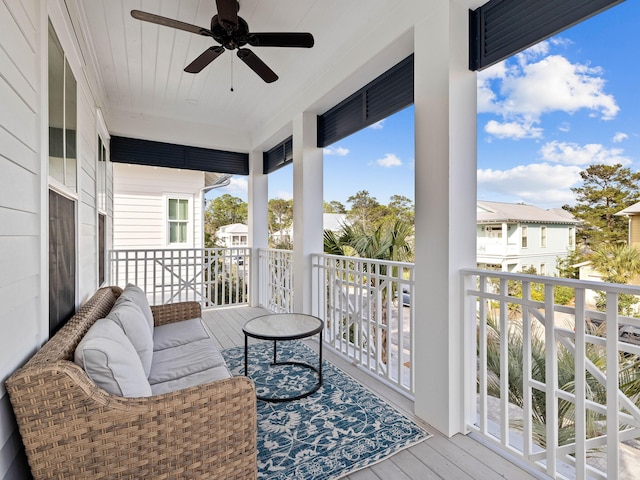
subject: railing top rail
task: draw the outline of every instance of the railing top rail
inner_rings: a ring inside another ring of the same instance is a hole
[[[409,268],[413,268],[415,265],[414,263],[393,261],[376,259],[362,257],[346,256],[330,254],[322,253],[311,254],[318,257],[339,260],[345,260],[379,264],[380,265],[397,266]]]
[[[191,248],[132,248],[112,249],[108,251],[112,253],[125,252],[171,252],[194,251],[204,251],[227,250],[249,250],[251,247],[241,246],[236,246],[232,247],[213,247]]]
[[[526,274],[477,269],[460,269],[461,273],[465,275],[473,275],[503,279],[512,280],[527,281],[533,283],[542,283],[557,286],[566,286],[576,288],[582,288],[590,290],[603,290],[614,293],[623,294],[640,295],[640,286],[610,283],[587,280],[582,280]]]
[[[258,251],[259,253],[268,252],[272,252],[283,253],[292,254],[293,252],[292,250],[284,249],[264,248],[259,248]]]

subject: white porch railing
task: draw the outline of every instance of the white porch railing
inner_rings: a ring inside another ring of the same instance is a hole
[[[324,340],[328,346],[346,357],[363,369],[412,399],[414,392],[414,339],[413,334],[415,318],[411,300],[414,287],[414,264],[321,254],[312,255],[313,282],[317,282],[317,299],[313,312],[325,321]]]
[[[250,295],[249,282],[250,248],[235,247],[233,248],[133,250],[111,250],[110,255],[111,283],[123,287],[128,283],[136,284],[146,292],[152,305],[183,301],[199,301],[203,307],[214,307],[249,304]]]
[[[470,354],[467,362],[466,383],[468,388],[466,413],[468,428],[508,452],[519,456],[533,467],[554,478],[638,479],[640,459],[637,440],[640,436],[640,415],[638,389],[632,390],[633,381],[640,386],[640,348],[639,343],[640,319],[621,315],[618,310],[640,293],[639,287],[477,270],[464,270],[466,351]],[[597,311],[591,299],[606,300],[605,311]],[[567,306],[559,305],[562,296],[572,299]]]
[[[263,308],[275,313],[289,313],[293,311],[293,252],[289,250],[265,249],[259,249],[259,272],[260,276],[259,287],[259,305]]]

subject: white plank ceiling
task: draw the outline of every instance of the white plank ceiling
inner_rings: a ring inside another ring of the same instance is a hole
[[[295,96],[299,98],[307,85],[334,67],[334,61],[352,46],[371,25],[378,25],[384,20],[384,9],[393,7],[393,0],[240,0],[240,16],[247,21],[252,32],[282,31],[311,32],[316,40],[312,49],[296,48],[249,47],[281,77],[275,83],[267,84],[237,58],[235,51],[227,51],[197,75],[186,73],[182,69],[207,48],[217,44],[213,39],[133,19],[129,13],[134,8],[208,28],[217,8],[214,0],[75,0],[99,63],[98,70],[107,98],[107,116],[125,115],[152,118],[166,118],[251,133],[258,131]]]

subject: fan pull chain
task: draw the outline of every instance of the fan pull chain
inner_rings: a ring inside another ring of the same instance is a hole
[[[231,79],[230,84],[231,82],[230,91],[233,92],[234,92],[233,83],[233,55],[230,55],[231,61],[231,67],[230,71]]]

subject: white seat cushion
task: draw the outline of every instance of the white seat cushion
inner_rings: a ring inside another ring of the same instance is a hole
[[[142,289],[135,285],[128,283],[120,296],[116,301],[115,306],[124,301],[129,300],[136,304],[144,316],[151,331],[153,332],[154,326],[154,321],[152,312],[146,295]]]
[[[195,341],[210,338],[200,318],[171,323],[155,327],[153,334],[154,351],[163,350]]]
[[[99,319],[89,330],[77,346],[74,355],[74,362],[82,367],[90,378],[95,384],[111,394],[127,397],[143,397],[152,395],[152,391],[139,357],[135,349],[120,327],[111,320],[107,319]]]
[[[106,317],[116,323],[123,331],[135,349],[139,357],[146,375],[149,375],[153,358],[153,337],[152,332],[148,327],[145,317],[136,304],[129,300],[124,300],[115,305]]]
[[[151,385],[174,380],[208,370],[217,367],[225,365],[224,359],[215,346],[214,342],[209,339],[204,339],[167,349],[155,351],[153,357],[153,363],[150,374],[148,378]]]

